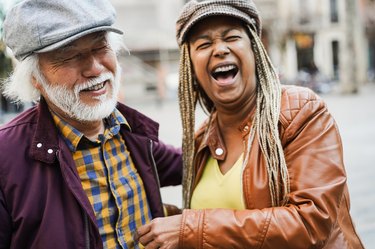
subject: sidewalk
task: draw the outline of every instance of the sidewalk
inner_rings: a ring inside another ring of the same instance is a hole
[[[375,83],[369,83],[361,88],[359,94],[355,95],[332,95],[322,96],[336,120],[341,134],[344,148],[344,159],[347,172],[349,189],[351,196],[351,212],[358,231],[367,249],[371,249],[375,248],[375,210],[374,212],[375,200],[374,184],[375,176],[375,101]]]

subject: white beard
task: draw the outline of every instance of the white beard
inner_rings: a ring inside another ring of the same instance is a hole
[[[88,81],[77,84],[76,85],[73,90],[68,89],[60,84],[56,83],[52,85],[43,77],[37,77],[44,89],[47,98],[56,106],[64,112],[70,117],[82,121],[97,121],[107,117],[114,111],[117,103],[117,96],[119,91],[120,83],[121,68],[118,65],[115,75],[111,73],[104,73],[97,77]],[[105,83],[111,85],[111,92],[95,97],[100,102],[94,105],[89,105],[82,102],[79,96],[81,90],[108,80],[109,82]]]

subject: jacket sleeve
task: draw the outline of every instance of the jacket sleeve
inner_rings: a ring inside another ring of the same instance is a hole
[[[287,205],[280,207],[266,207],[262,209],[234,210],[222,209],[200,210],[184,210],[180,235],[180,248],[260,248],[267,249],[276,248],[280,249],[305,248],[323,248],[330,235],[337,220],[338,214],[343,197],[343,192],[346,185],[346,176],[343,164],[341,139],[334,120],[327,110],[325,104],[312,93],[304,91],[309,96],[305,99],[291,98],[299,106],[288,110],[281,121],[285,125],[282,140],[286,161],[288,167],[291,191]]]
[[[6,208],[4,196],[2,191],[0,188],[0,249],[10,248],[10,244],[11,232],[12,231],[11,226],[11,221],[10,216]]]
[[[154,158],[158,173],[160,183],[161,187],[175,185],[180,185],[182,180],[182,153],[180,148],[176,148],[170,145],[167,145],[160,141],[158,142],[154,142],[153,148],[153,152]]]

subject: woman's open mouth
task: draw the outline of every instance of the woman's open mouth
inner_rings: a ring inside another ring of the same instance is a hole
[[[237,66],[233,64],[228,64],[230,65],[223,65],[218,67],[213,70],[211,74],[213,78],[221,84],[227,84],[231,82],[235,77],[237,74],[239,70]]]

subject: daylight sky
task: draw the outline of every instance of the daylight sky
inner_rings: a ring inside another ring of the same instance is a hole
[[[19,0],[0,0],[0,5],[1,11],[2,13],[6,13],[7,10],[17,2],[21,1]],[[0,19],[0,28],[2,25],[2,18],[1,18]],[[1,37],[1,28],[0,30],[0,39]],[[0,18],[1,16],[0,14]]]
[[[6,10],[7,10],[17,1],[13,0],[0,0],[0,6],[4,8]]]

